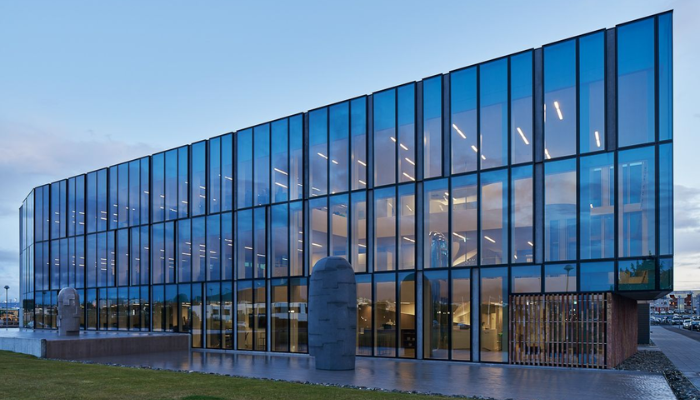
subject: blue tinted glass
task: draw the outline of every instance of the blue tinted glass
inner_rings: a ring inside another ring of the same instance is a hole
[[[207,280],[221,280],[221,236],[220,215],[212,215],[207,217],[207,265],[206,276]]]
[[[533,121],[532,116],[533,94],[533,61],[532,52],[529,51],[510,58],[511,112],[511,162],[514,164],[532,161],[532,156],[533,152],[532,147]]]
[[[342,257],[349,261],[348,237],[349,233],[348,217],[349,215],[348,200],[348,194],[329,197],[330,242],[329,249],[330,256]]]
[[[119,214],[120,210],[119,203],[119,187],[118,166],[113,166],[108,169],[109,179],[109,187],[108,194],[109,198],[108,215],[108,223],[109,229],[117,229],[119,224]]]
[[[442,151],[442,76],[438,76],[423,81],[423,152],[424,178],[436,177],[442,175],[442,160],[443,156]]]
[[[673,290],[673,258],[663,258],[659,260],[659,270],[660,274],[659,281],[661,290]]]
[[[533,170],[532,166],[523,166],[518,168],[513,168],[511,174],[511,220],[512,250],[511,263],[529,263],[534,261],[533,218],[533,190]]]
[[[520,266],[511,268],[511,293],[540,293],[542,290],[542,273],[541,266],[537,265],[531,266]]]
[[[165,219],[170,220],[178,218],[178,154],[177,150],[171,150],[165,153]]]
[[[509,336],[508,329],[508,312],[507,305],[509,280],[507,267],[499,267],[497,268],[484,268],[480,270],[481,279],[480,290],[481,288],[480,299],[481,320],[485,322],[481,325],[480,332],[481,361],[490,362],[508,362],[508,346],[507,341]]]
[[[267,225],[266,208],[256,208],[254,211],[254,261],[255,259],[254,268],[255,266],[254,275],[255,278],[265,278],[267,269],[267,247],[266,232]]]
[[[614,197],[614,153],[606,153],[593,156],[580,158],[580,199],[581,259],[614,258],[614,214],[615,210]]]
[[[366,188],[367,176],[367,126],[366,97],[362,97],[351,102],[351,131],[352,149],[351,172],[352,190]]]
[[[619,193],[616,200],[620,202],[618,215],[619,249],[618,256],[629,257],[655,255],[656,251],[655,242],[655,229],[656,225],[655,210],[655,177],[654,146],[618,152],[618,183]]]
[[[653,257],[647,257],[642,259],[622,260],[618,262],[618,290],[622,291],[631,290],[654,290],[656,281],[655,268],[655,261]]]
[[[118,169],[119,179],[119,190],[118,225],[120,228],[128,226],[129,206],[129,166],[127,162],[119,165]]]
[[[192,255],[191,230],[191,223],[189,219],[186,219],[178,221],[178,227],[177,231],[178,237],[178,247],[177,251],[178,257],[177,265],[178,269],[178,274],[177,272],[179,282],[187,282],[191,281]]]
[[[140,220],[144,223],[149,222],[150,208],[150,157],[145,157],[140,160],[140,203],[141,209]]]
[[[617,28],[617,74],[618,116],[618,146],[626,146],[654,141],[655,114],[654,109],[655,104],[654,51],[654,19],[650,18]]]
[[[452,178],[452,201],[451,210],[452,232],[451,238],[452,242],[452,266],[476,266],[478,262],[478,194],[477,175],[472,174]]]
[[[233,154],[233,134],[226,134],[221,139],[221,173],[222,177],[221,184],[221,211],[229,211],[233,209],[234,200],[233,197],[233,161],[234,163]]]
[[[508,171],[504,169],[487,173],[481,174],[481,188],[480,192],[481,218],[481,265],[489,265],[504,264],[508,262],[508,234],[509,230],[508,205]]]
[[[330,193],[336,193],[348,191],[349,179],[348,169],[349,155],[349,102],[344,102],[330,107],[329,116],[329,156],[330,162],[329,166],[330,172]]]
[[[141,216],[139,201],[140,203],[140,160],[129,162],[129,226],[140,225],[140,214]]]
[[[117,253],[116,257],[117,275],[117,285],[124,286],[129,284],[129,229],[123,229],[118,231],[117,230],[116,243],[116,249]]]
[[[396,191],[395,187],[390,187],[377,190],[374,193],[374,210],[375,228],[374,249],[375,271],[391,271],[396,269]]]
[[[151,263],[152,275],[152,283],[157,284],[164,283],[165,259],[164,228],[164,224],[154,224],[152,227],[152,249],[151,253],[152,259]],[[134,253],[133,250],[138,249],[138,230],[132,230],[132,254],[136,256],[136,258],[132,257],[132,260],[135,260],[138,264],[138,252]],[[132,285],[138,284],[138,278],[139,270],[132,265]]]
[[[576,40],[570,40],[562,43],[546,47],[544,51],[544,72],[545,108],[545,159],[554,158],[574,154],[576,150],[576,111],[577,107],[576,92]]]
[[[576,209],[577,203],[576,194],[577,190],[576,161],[572,159],[545,164],[545,247],[545,261],[551,261],[572,260],[576,259],[577,239]]]
[[[203,281],[205,276],[206,255],[207,251],[206,244],[206,221],[204,217],[191,219],[192,231],[192,281]]]
[[[302,201],[289,203],[290,239],[290,254],[291,258],[290,263],[290,275],[295,276],[303,275],[304,267],[304,254],[305,250],[304,235],[304,221],[303,202]]]
[[[270,170],[270,124],[265,124],[254,128],[254,146],[254,178],[253,182],[254,192],[254,205],[268,204],[270,196],[270,182],[269,178]]]
[[[584,292],[609,291],[614,291],[614,262],[590,262],[588,263],[583,263],[579,266],[581,270],[580,275],[581,279],[580,284],[580,290]]]
[[[671,139],[673,135],[673,49],[672,14],[668,13],[658,17],[658,35],[659,55],[658,64],[659,94],[659,140]]]
[[[249,210],[239,211],[236,215],[236,253],[237,253],[235,266],[238,279],[248,279],[253,277],[253,259],[254,255],[253,244],[253,212],[250,208]]]
[[[659,145],[659,243],[659,255],[668,255],[673,254],[673,150],[671,144]]]
[[[458,173],[476,170],[477,166],[477,95],[476,66],[468,69],[458,71],[451,74],[450,82],[451,88],[450,92],[451,104],[451,147],[452,173]]]
[[[181,219],[189,215],[189,161],[189,147],[185,146],[178,150],[178,215]]]
[[[545,292],[549,293],[558,292],[577,292],[577,275],[576,264],[563,264],[545,265]]]
[[[222,239],[221,246],[221,259],[222,279],[227,280],[233,279],[233,244],[233,213],[228,212],[221,215],[221,233]]]
[[[192,216],[203,215],[206,209],[207,193],[206,187],[207,183],[206,170],[206,142],[201,142],[191,145],[191,194],[191,201],[190,203]]]
[[[51,183],[51,203],[50,207],[51,217],[51,239],[60,237],[60,219],[61,211],[59,197],[59,182]]]
[[[297,115],[289,118],[289,139],[290,155],[289,176],[290,184],[289,191],[291,200],[301,199],[303,194],[303,179],[304,175],[303,168],[303,119],[301,115]]]
[[[605,36],[604,31],[579,38],[579,89],[580,153],[596,151],[605,149],[605,81],[604,77],[605,71]]]
[[[423,234],[424,250],[424,268],[445,268],[449,266],[449,251],[448,247],[449,225],[449,214],[450,194],[448,190],[448,183],[446,179],[427,181],[424,183],[423,208],[424,230]]]
[[[76,222],[75,235],[81,235],[85,233],[85,225],[86,221],[85,212],[85,175],[81,175],[76,178],[75,193],[75,200]],[[147,207],[142,204],[143,208],[147,209]],[[31,229],[31,225],[29,225],[28,229]],[[143,209],[142,211],[142,217],[143,215]],[[31,237],[31,233],[29,236]]]
[[[271,241],[270,245],[271,267],[272,277],[281,277],[288,276],[289,260],[289,239],[290,239],[288,227],[288,204],[279,204],[271,207]]]
[[[151,222],[162,222],[165,218],[165,156],[163,152],[152,156],[152,211]]]
[[[386,91],[374,94],[374,186],[380,186],[396,182],[396,176],[396,90],[392,89]]]
[[[139,260],[146,260],[141,263],[140,270],[140,283],[144,285],[149,284],[150,280],[150,272],[149,263],[146,261],[149,260],[149,251],[150,247],[149,236],[149,226],[141,226],[139,230],[140,242],[140,251],[134,250],[133,258],[140,253]],[[132,235],[135,235],[134,231],[132,228]]]
[[[107,169],[104,169],[97,172],[97,208],[98,212],[97,229],[99,231],[103,231],[107,229],[108,211],[107,200]],[[47,198],[45,198],[45,203],[47,207],[48,205]]]
[[[410,84],[398,88],[397,94],[398,112],[398,154],[399,182],[406,182],[415,181],[415,84]]]
[[[508,164],[508,59],[497,60],[480,66],[480,119],[481,169],[503,166]]]
[[[75,205],[75,177],[68,180],[68,191],[67,206],[68,230],[67,235],[71,236],[75,235],[76,216]],[[20,251],[26,249],[26,244],[24,241],[25,237],[24,228],[25,227],[24,220],[24,216],[27,209],[26,200],[25,200],[20,211]]]
[[[247,129],[236,133],[237,147],[237,172],[237,184],[236,189],[237,207],[240,208],[249,207],[253,205],[253,153],[253,148],[252,129]]]
[[[272,168],[271,172],[272,178],[271,186],[272,194],[272,202],[276,202],[287,201],[289,189],[289,173],[288,150],[288,119],[283,119],[272,123],[271,130],[271,156]]]
[[[208,157],[209,167],[208,173],[209,201],[209,212],[212,213],[219,212],[221,208],[221,138],[213,138],[209,140]],[[168,169],[166,159],[166,170]]]
[[[323,108],[309,113],[309,180],[311,187],[309,191],[309,196],[316,196],[328,194],[328,108]]]
[[[328,256],[328,215],[327,198],[317,198],[309,201],[308,205],[309,209],[309,231],[310,242],[308,247],[309,251],[309,273],[311,273],[314,265],[323,258]]]

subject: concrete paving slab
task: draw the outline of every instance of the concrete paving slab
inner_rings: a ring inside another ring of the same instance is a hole
[[[682,332],[680,327],[674,326],[654,326],[651,330],[651,337],[654,342],[684,375],[692,382],[695,387],[700,389],[700,342],[694,338],[690,337]]]

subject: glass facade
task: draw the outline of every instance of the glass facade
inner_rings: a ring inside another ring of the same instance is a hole
[[[355,270],[357,283],[357,355],[491,362],[509,362],[510,297],[520,295],[615,292],[648,300],[673,289],[672,53],[671,13],[667,13],[385,90],[35,188],[20,207],[20,261],[24,327],[55,329],[56,294],[61,287],[76,286],[83,298],[83,329],[97,330],[172,331],[189,333],[195,348],[307,353],[308,279],[316,262],[329,255],[347,258]],[[616,51],[605,50],[616,37]]]

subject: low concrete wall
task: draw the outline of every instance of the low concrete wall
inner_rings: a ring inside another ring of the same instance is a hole
[[[5,351],[10,351],[12,352],[26,354],[41,358],[45,357],[46,351],[46,339],[18,338],[0,338],[0,350]]]
[[[84,339],[46,341],[45,358],[70,359],[131,354],[151,353],[189,350],[189,334],[174,335],[164,335],[121,337],[92,338]]]

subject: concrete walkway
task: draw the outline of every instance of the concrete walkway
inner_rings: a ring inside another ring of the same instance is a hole
[[[301,382],[324,383],[399,390],[520,400],[546,400],[635,399],[676,400],[663,375],[627,371],[521,367],[517,366],[368,358],[358,358],[356,371],[315,371],[313,359],[305,355],[240,354],[233,353],[192,351],[82,359],[86,361],[177,370],[208,372],[255,378],[267,378]]]
[[[675,365],[696,387],[700,389],[700,341],[693,338],[688,337],[681,332],[681,328],[673,326],[652,326],[651,337],[653,341]]]

